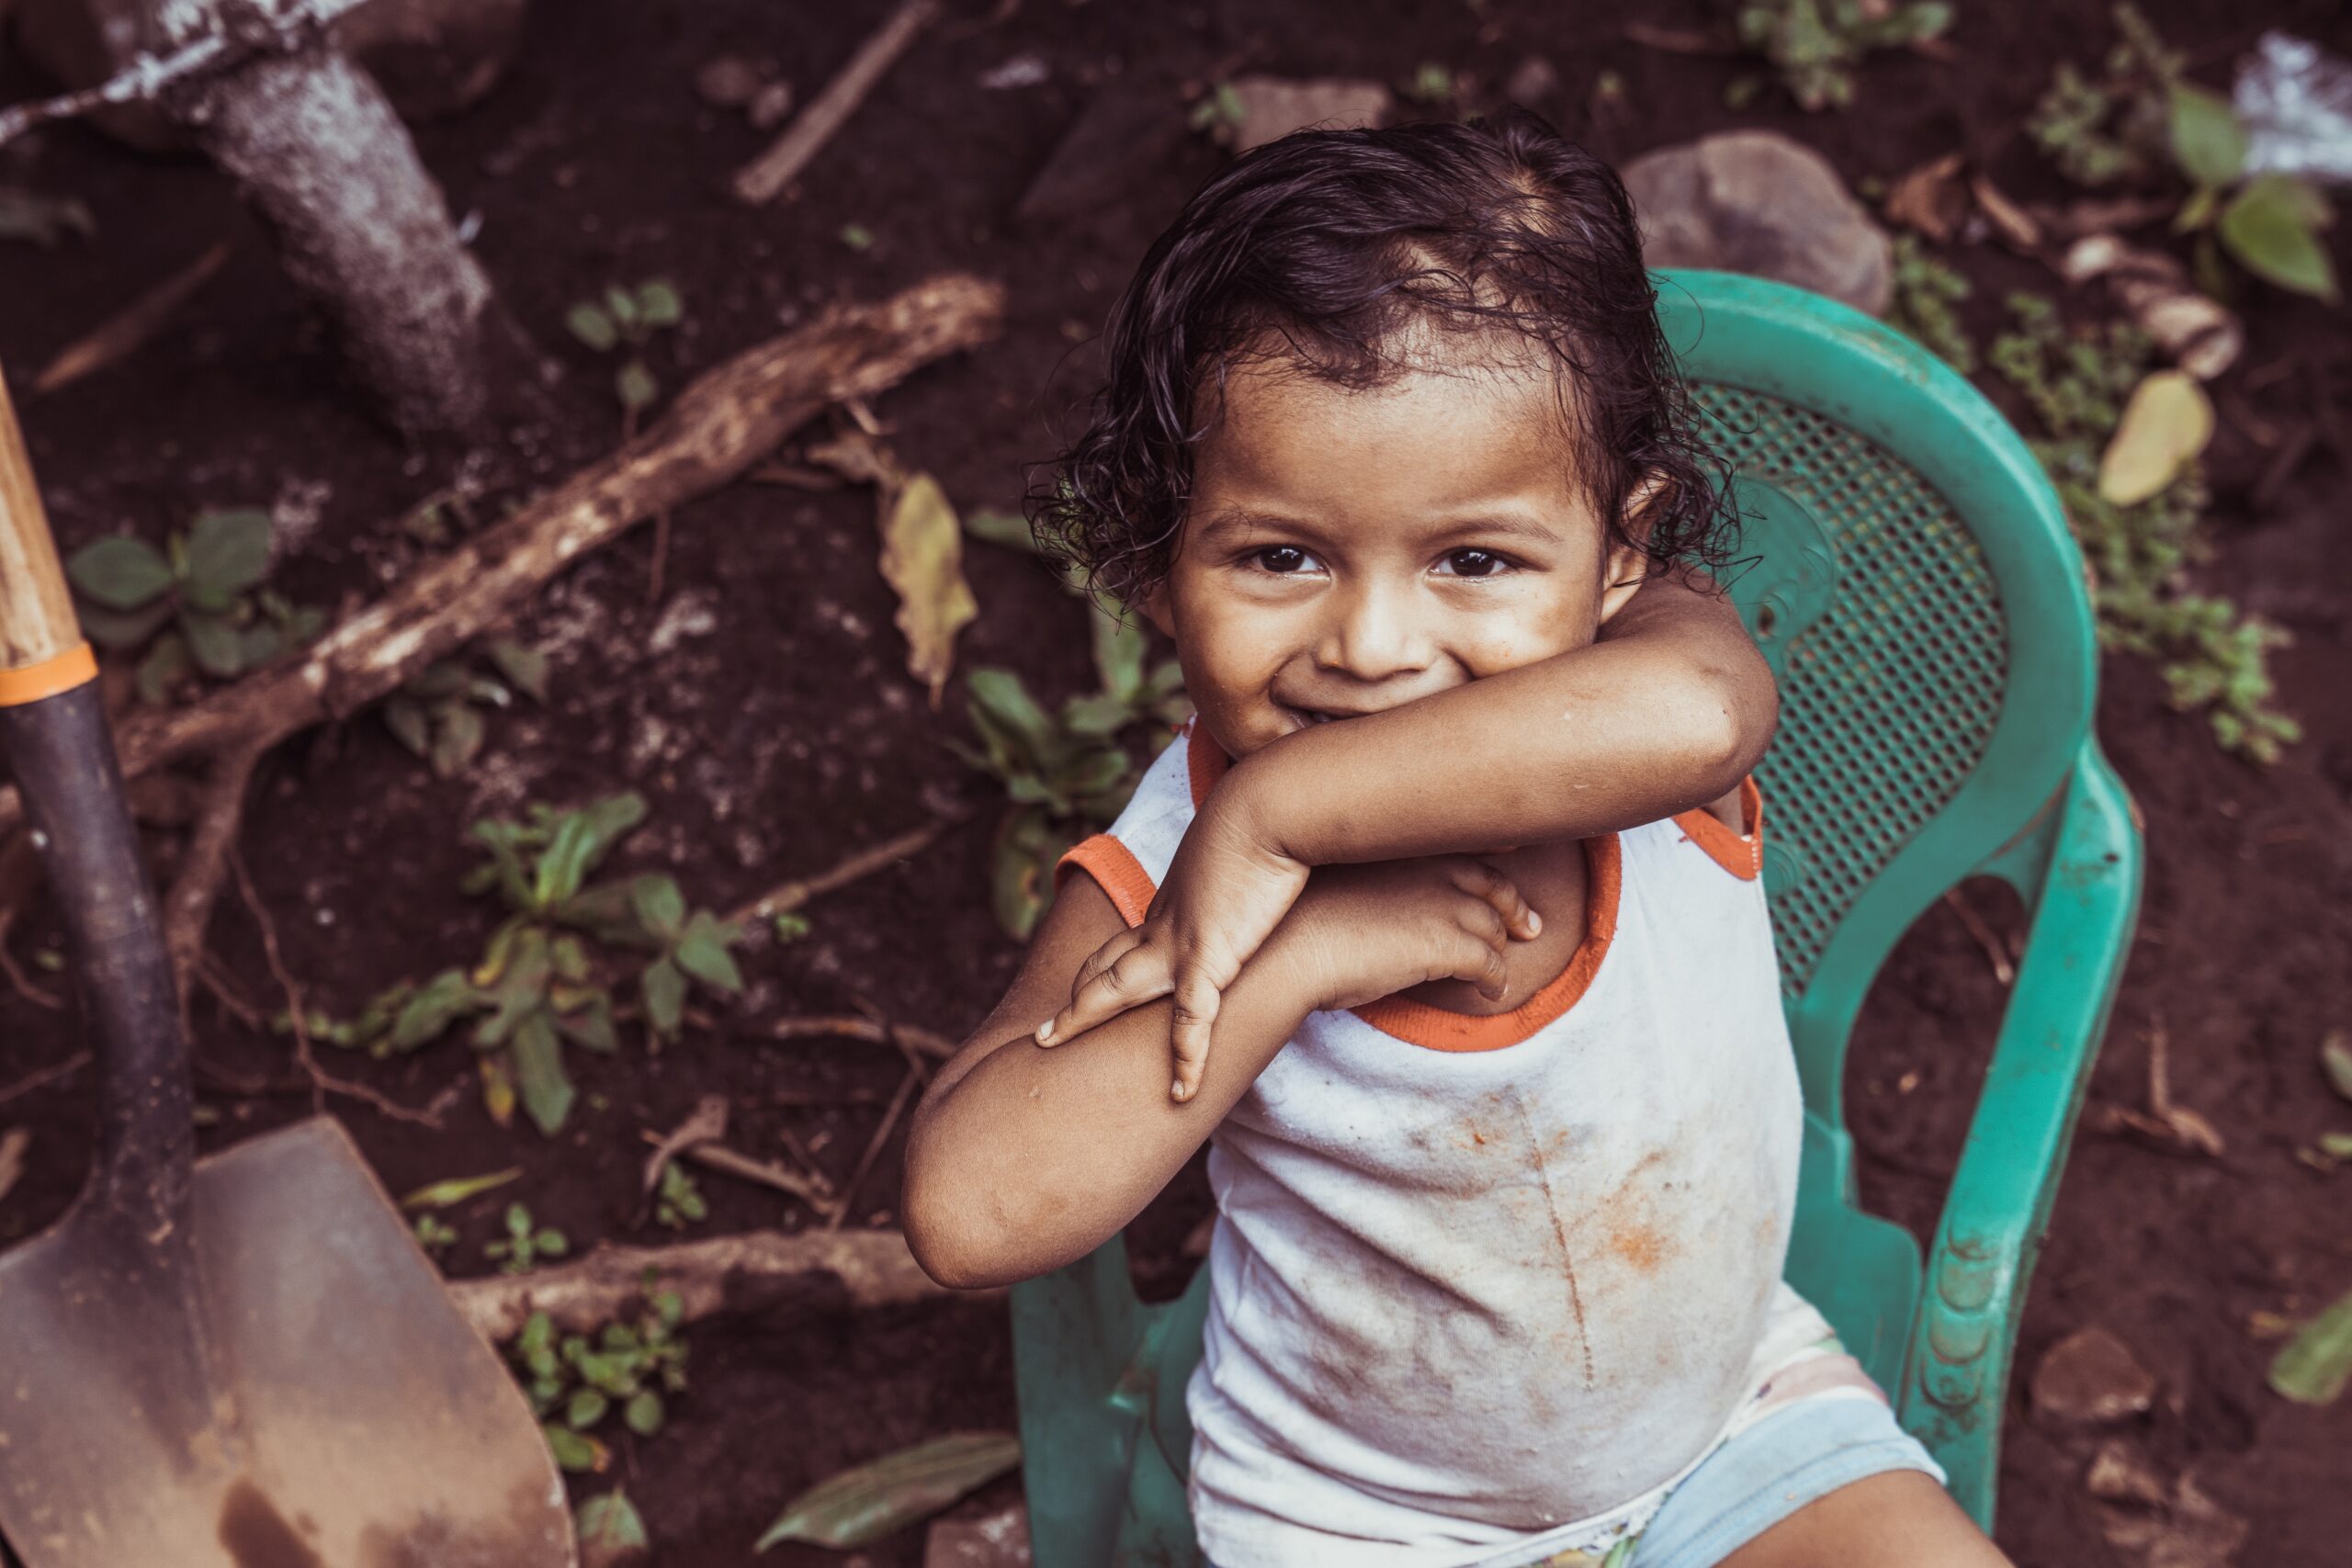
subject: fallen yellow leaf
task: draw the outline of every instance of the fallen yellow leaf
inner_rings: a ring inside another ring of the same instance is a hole
[[[956,513],[940,484],[928,473],[915,473],[894,493],[883,492],[881,573],[898,593],[900,602],[896,622],[909,643],[908,671],[929,686],[932,708],[938,709],[953,664],[956,635],[978,615],[977,601],[961,571],[962,530]]]
[[[2193,378],[2177,369],[2150,373],[2134,389],[2100,462],[2098,491],[2103,499],[2116,505],[2132,505],[2158,494],[2173,482],[2185,466],[2201,453],[2214,432],[2214,412],[2205,392]]]

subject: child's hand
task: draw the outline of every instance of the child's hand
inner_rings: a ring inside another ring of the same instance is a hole
[[[1187,1100],[1199,1088],[1222,995],[1287,914],[1308,883],[1309,866],[1264,843],[1233,810],[1219,811],[1215,796],[1186,834],[1143,924],[1107,942],[1080,967],[1068,1005],[1035,1032],[1041,1046],[1067,1040],[1135,1008],[1172,995],[1173,1099]]]
[[[1503,955],[1512,940],[1530,940],[1541,930],[1541,920],[1503,874],[1467,855],[1448,855],[1317,869],[1292,908],[1288,878],[1280,886],[1285,910],[1273,918],[1280,932],[1261,960],[1295,965],[1310,1011],[1354,1007],[1435,979],[1463,978],[1498,1000],[1508,981]],[[1171,992],[1170,936],[1146,940],[1163,912],[1158,901],[1147,924],[1109,942],[1081,969],[1073,1003],[1039,1033],[1040,1045],[1066,1040],[1112,1016]],[[1220,986],[1212,990],[1191,1047],[1180,1036],[1171,1099],[1187,1100],[1199,1086]],[[1090,987],[1108,995],[1090,1014],[1080,1010]],[[1233,964],[1226,986],[1260,947],[1255,943]],[[1253,890],[1271,899],[1275,881],[1271,872]],[[1186,1021],[1179,992],[1178,1023]]]

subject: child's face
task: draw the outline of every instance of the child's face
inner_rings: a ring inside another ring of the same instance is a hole
[[[1213,738],[1237,758],[1315,722],[1374,713],[1588,644],[1638,585],[1642,558],[1629,547],[1611,549],[1600,521],[1572,481],[1555,381],[1549,371],[1409,372],[1378,389],[1350,391],[1275,364],[1253,363],[1227,379],[1220,419],[1195,454],[1193,495],[1169,576],[1144,608],[1176,644],[1190,694]]]

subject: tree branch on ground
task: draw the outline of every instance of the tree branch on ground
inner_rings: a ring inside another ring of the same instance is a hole
[[[515,1276],[498,1275],[448,1282],[449,1294],[479,1335],[494,1345],[515,1336],[534,1312],[546,1312],[562,1332],[590,1333],[624,1314],[645,1297],[650,1269],[655,1289],[677,1292],[687,1322],[728,1311],[763,1312],[800,1298],[815,1305],[843,1299],[855,1307],[893,1305],[955,1293],[931,1280],[915,1261],[899,1232],[891,1230],[796,1233],[757,1232],[651,1248],[603,1246],[573,1263]]]

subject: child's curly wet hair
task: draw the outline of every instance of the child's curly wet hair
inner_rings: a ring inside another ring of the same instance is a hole
[[[1562,402],[1577,479],[1615,541],[1636,545],[1659,567],[1722,565],[1736,525],[1724,465],[1697,440],[1693,407],[1659,327],[1630,201],[1616,173],[1529,112],[1513,108],[1469,123],[1300,132],[1243,154],[1206,184],[1151,248],[1113,313],[1106,345],[1109,378],[1093,401],[1091,423],[1029,501],[1030,521],[1047,555],[1082,570],[1093,589],[1131,604],[1165,579],[1190,498],[1193,446],[1213,426],[1223,378],[1239,362],[1273,356],[1338,386],[1375,388],[1428,361],[1426,331],[1453,335],[1493,363],[1538,345],[1565,374]],[[1628,496],[1650,474],[1666,481],[1630,530],[1622,520]]]

